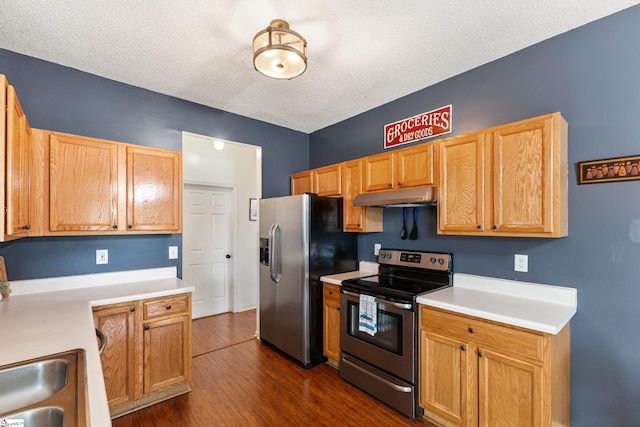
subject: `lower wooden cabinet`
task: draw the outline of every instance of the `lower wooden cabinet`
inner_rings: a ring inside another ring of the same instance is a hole
[[[425,411],[425,417],[441,426],[566,426],[570,425],[569,402],[569,324],[557,336],[533,331],[423,306],[420,311],[419,388],[419,404]]]
[[[110,411],[113,418],[190,391],[188,383],[191,379],[191,293],[103,306],[94,307],[94,324],[106,335],[106,344],[101,355],[101,359]]]
[[[323,343],[324,355],[328,358],[332,364],[337,365],[340,358],[340,286],[328,283],[324,283],[323,295],[324,293],[323,316],[324,336]]]

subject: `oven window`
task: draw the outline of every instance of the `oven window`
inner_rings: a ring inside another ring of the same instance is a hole
[[[403,354],[403,318],[400,314],[389,312],[383,309],[378,304],[377,315],[377,333],[373,336],[358,330],[359,310],[359,306],[357,302],[347,301],[348,305],[347,316],[347,334],[355,338],[399,355]]]

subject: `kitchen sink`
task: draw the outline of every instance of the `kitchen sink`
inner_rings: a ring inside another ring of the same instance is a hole
[[[24,421],[24,426],[35,427],[65,427],[64,416],[64,412],[63,408],[46,406],[44,407],[40,407],[17,413],[11,414],[3,418],[6,419],[18,419]]]
[[[0,367],[0,420],[7,419],[23,419],[25,426],[36,427],[40,426],[65,427],[83,426],[87,424],[86,391],[86,378],[85,355],[84,350],[78,349]]]
[[[62,389],[67,384],[69,362],[62,358],[34,362],[0,370],[0,413],[28,406],[41,401],[53,395]]]

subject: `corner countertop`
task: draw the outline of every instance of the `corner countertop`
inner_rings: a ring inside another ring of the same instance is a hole
[[[2,348],[0,355],[0,366],[75,349],[84,349],[86,360],[89,417],[91,427],[111,426],[111,422],[93,321],[92,306],[102,305],[190,292],[195,290],[191,287],[185,287],[177,277],[175,267],[154,269],[19,281],[11,281],[13,293],[10,297],[0,302],[0,341]]]
[[[442,290],[418,296],[417,302],[424,305],[431,306],[455,312],[547,333],[556,334],[560,332],[577,311],[577,290],[572,288],[517,281],[495,278],[455,273],[453,279],[453,286]]]
[[[347,272],[324,276],[320,278],[322,282],[329,283],[337,285],[341,285],[342,281],[354,278],[370,276],[378,274],[378,263],[371,262],[365,261],[359,261],[359,270]]]

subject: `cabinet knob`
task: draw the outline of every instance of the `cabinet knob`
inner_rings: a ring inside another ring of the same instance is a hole
[[[332,295],[333,295],[333,291],[329,291],[329,294]]]
[[[340,311],[340,307],[337,307],[337,311]]]
[[[402,182],[398,182],[398,186],[402,186]]]
[[[173,307],[171,305],[167,305],[166,308],[168,310],[169,310]]]
[[[361,226],[361,224],[357,224],[357,227],[360,228]]]
[[[389,187],[393,187],[393,183],[389,183],[388,185]]]
[[[466,345],[462,345],[460,349],[462,350],[460,351],[465,351],[467,350],[467,346]]]
[[[472,334],[475,332],[474,328],[470,327],[469,329],[468,327],[468,332]]]
[[[21,228],[25,230],[30,230],[31,227],[28,225],[26,225]]]
[[[144,330],[148,331],[150,328],[149,324],[148,326],[147,324],[144,328]]]
[[[483,357],[483,354],[480,350],[478,353],[478,357]]]
[[[480,224],[478,224],[477,227],[477,229],[482,230],[483,226]]]
[[[493,230],[497,230],[498,229],[498,225],[495,224],[492,226]]]
[[[131,307],[130,309],[130,313],[131,311],[132,313],[136,311],[135,307]]]
[[[114,224],[112,227],[114,230],[118,228],[118,226]]]
[[[128,229],[132,229],[134,227],[130,224],[128,225],[127,226]]]

